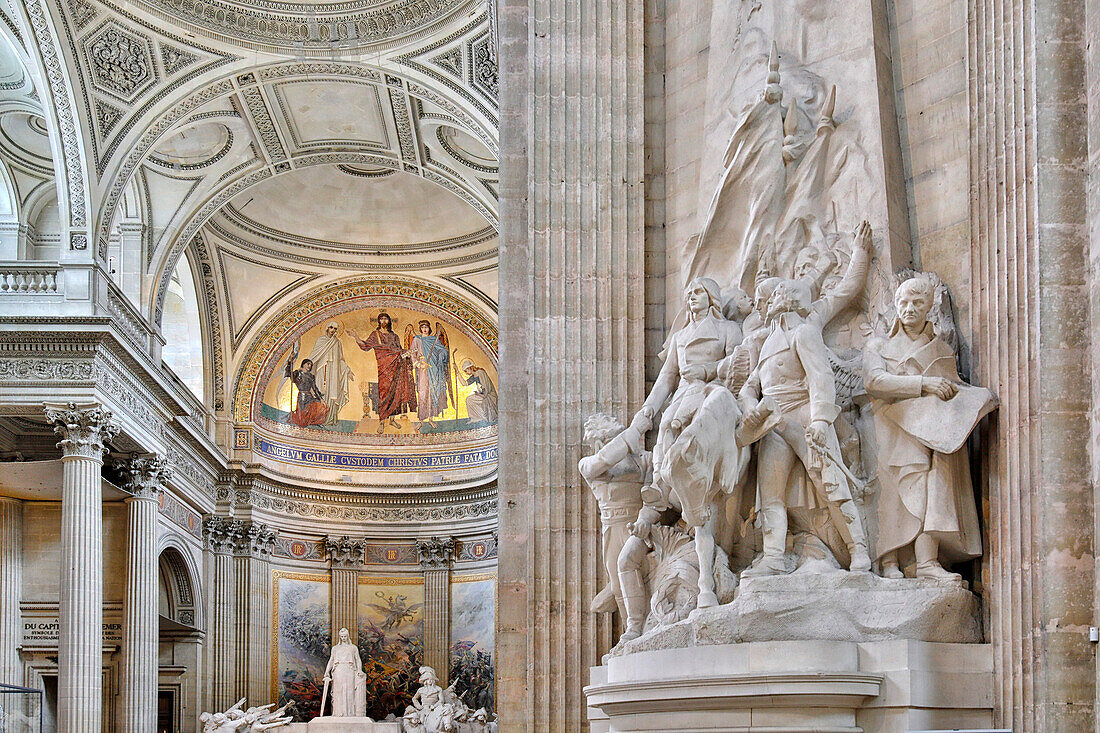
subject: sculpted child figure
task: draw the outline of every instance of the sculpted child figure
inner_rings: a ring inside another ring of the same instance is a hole
[[[879,451],[878,466],[880,484],[878,553],[885,578],[904,578],[899,559],[900,552],[915,558],[915,576],[955,581],[961,578],[945,569],[941,563],[962,561],[981,555],[979,528],[965,441],[980,419],[995,407],[996,399],[990,390],[964,384],[957,371],[955,350],[936,332],[929,315],[935,301],[935,283],[928,276],[916,276],[900,284],[894,296],[897,317],[887,338],[869,341],[864,354],[864,384],[872,403]]]

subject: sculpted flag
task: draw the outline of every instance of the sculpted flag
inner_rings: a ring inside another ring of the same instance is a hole
[[[749,111],[732,136],[724,158],[724,169],[721,180],[708,209],[702,230],[697,239],[685,248],[688,264],[686,282],[697,276],[711,277],[725,289],[735,285],[751,292],[755,281],[761,251],[769,249],[783,206],[786,175],[782,152],[784,133],[780,105],[761,99]]]

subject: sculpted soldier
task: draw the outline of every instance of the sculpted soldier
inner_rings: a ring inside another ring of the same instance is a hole
[[[640,412],[629,427],[625,428],[615,417],[604,413],[598,413],[586,418],[584,439],[595,452],[579,461],[579,471],[596,497],[600,511],[603,560],[610,581],[594,598],[591,607],[592,612],[611,612],[617,606],[624,622],[628,617],[617,570],[618,557],[630,534],[630,525],[638,515],[642,507],[642,486],[651,478],[650,453],[642,449],[644,432],[651,426],[651,419]],[[645,588],[630,588],[633,595],[641,595],[644,603]]]
[[[880,490],[878,551],[885,578],[904,578],[899,562],[899,551],[916,558],[915,576],[958,581],[959,576],[944,569],[940,562],[957,562],[981,555],[978,519],[964,442],[980,419],[997,405],[991,390],[965,385],[957,372],[955,350],[937,334],[928,316],[935,300],[935,284],[925,275],[903,281],[895,293],[896,318],[887,338],[869,341],[864,353],[864,381],[874,414],[877,437]]]
[[[740,482],[748,459],[748,450],[739,448],[731,438],[742,417],[736,399],[720,380],[719,370],[723,360],[733,355],[741,340],[741,325],[722,316],[723,305],[719,285],[711,278],[694,278],[685,288],[685,301],[689,314],[687,324],[671,337],[663,366],[636,420],[647,420],[664,408],[653,453],[653,491],[661,496],[650,503],[670,505],[678,509],[694,536],[700,565],[698,606],[702,608],[717,605],[713,576],[715,526],[719,518],[715,503],[720,495],[732,493]]]
[[[784,560],[788,530],[788,511],[826,509],[832,517],[834,528],[849,552],[851,571],[867,571],[871,566],[866,534],[852,491],[853,477],[843,460],[834,424],[840,414],[828,349],[823,340],[823,328],[863,289],[870,257],[871,231],[866,221],[856,230],[853,256],[843,280],[833,292],[812,302],[812,289],[806,278],[781,280],[775,286],[768,303],[766,316],[772,327],[762,346],[756,368],[740,393],[746,414],[745,427],[751,429],[762,417],[754,409],[762,398],[771,398],[778,405],[783,420],[759,439],[757,470],[758,500],[763,532],[763,553],[741,577],[779,574],[786,571]]]

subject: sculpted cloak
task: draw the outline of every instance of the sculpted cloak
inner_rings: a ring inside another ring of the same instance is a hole
[[[914,341],[895,323],[888,338],[869,341],[864,354],[865,388],[872,401],[878,444],[878,463],[880,483],[878,557],[911,544],[922,531],[939,539],[940,556],[950,562],[957,562],[981,555],[979,527],[965,441],[980,419],[996,406],[996,399],[988,389],[963,384],[957,371],[955,350],[934,334],[931,322]],[[947,401],[933,395],[921,397],[922,377],[943,377],[957,384],[960,392]]]

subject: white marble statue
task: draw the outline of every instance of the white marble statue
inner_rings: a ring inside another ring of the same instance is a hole
[[[778,425],[758,439],[757,470],[758,501],[763,533],[763,552],[742,577],[779,574],[788,571],[784,557],[787,545],[789,513],[796,510],[809,514],[825,511],[832,519],[832,527],[847,550],[850,570],[865,571],[872,567],[863,520],[853,499],[854,474],[844,463],[834,423],[840,414],[828,349],[823,340],[824,327],[851,303],[864,286],[871,250],[871,230],[865,221],[855,232],[856,247],[846,275],[832,292],[815,301],[808,278],[780,280],[772,290],[765,316],[772,326],[762,345],[755,370],[739,394],[748,413],[764,398],[772,398],[783,416]],[[759,413],[746,417],[747,428],[764,419]]]
[[[287,726],[293,718],[283,715],[291,703],[276,710],[271,710],[275,703],[243,709],[245,698],[243,698],[225,712],[212,713],[204,712],[200,715],[200,721],[203,725],[203,733],[245,733],[262,731]]]
[[[630,427],[625,428],[614,416],[599,412],[586,418],[584,440],[595,452],[579,461],[579,471],[593,492],[600,510],[602,555],[609,582],[592,601],[591,610],[595,612],[610,612],[618,608],[622,619],[628,619],[617,563],[619,555],[631,534],[630,526],[642,508],[641,488],[651,477],[650,453],[642,449],[644,434],[651,424],[647,417],[636,418]],[[644,588],[632,587],[632,602],[644,594]]]
[[[339,630],[339,642],[332,647],[329,660],[324,671],[325,692],[331,700],[331,715],[335,717],[366,717],[366,681],[358,647],[350,642],[350,635],[346,627]],[[325,714],[325,695],[323,693],[321,715]]]
[[[749,454],[730,439],[742,416],[737,401],[719,376],[723,361],[734,357],[743,337],[739,323],[725,319],[721,311],[723,304],[718,283],[708,278],[694,278],[684,291],[689,321],[671,337],[662,369],[635,420],[641,425],[663,409],[653,454],[653,490],[660,494],[660,503],[676,508],[694,536],[700,568],[698,606],[702,608],[718,605],[713,580],[714,545],[717,522],[724,520],[724,513],[718,505],[721,496],[735,493],[741,483]]]
[[[925,274],[906,279],[895,291],[896,319],[887,337],[868,342],[864,354],[864,384],[871,398],[877,435],[879,490],[877,551],[885,578],[903,578],[902,555],[915,559],[914,576],[955,581],[961,578],[945,569],[941,563],[970,559],[981,555],[979,528],[965,442],[981,418],[996,407],[996,398],[990,390],[964,384],[958,374],[955,351],[937,332],[929,315],[936,300],[936,282]]]
[[[444,690],[439,684],[437,675],[432,667],[421,666],[419,680],[421,686],[414,694],[410,705],[406,709],[402,718],[402,729],[404,733],[479,733],[486,731],[495,730],[495,723],[484,708],[475,711],[470,709],[454,691],[454,684]]]

